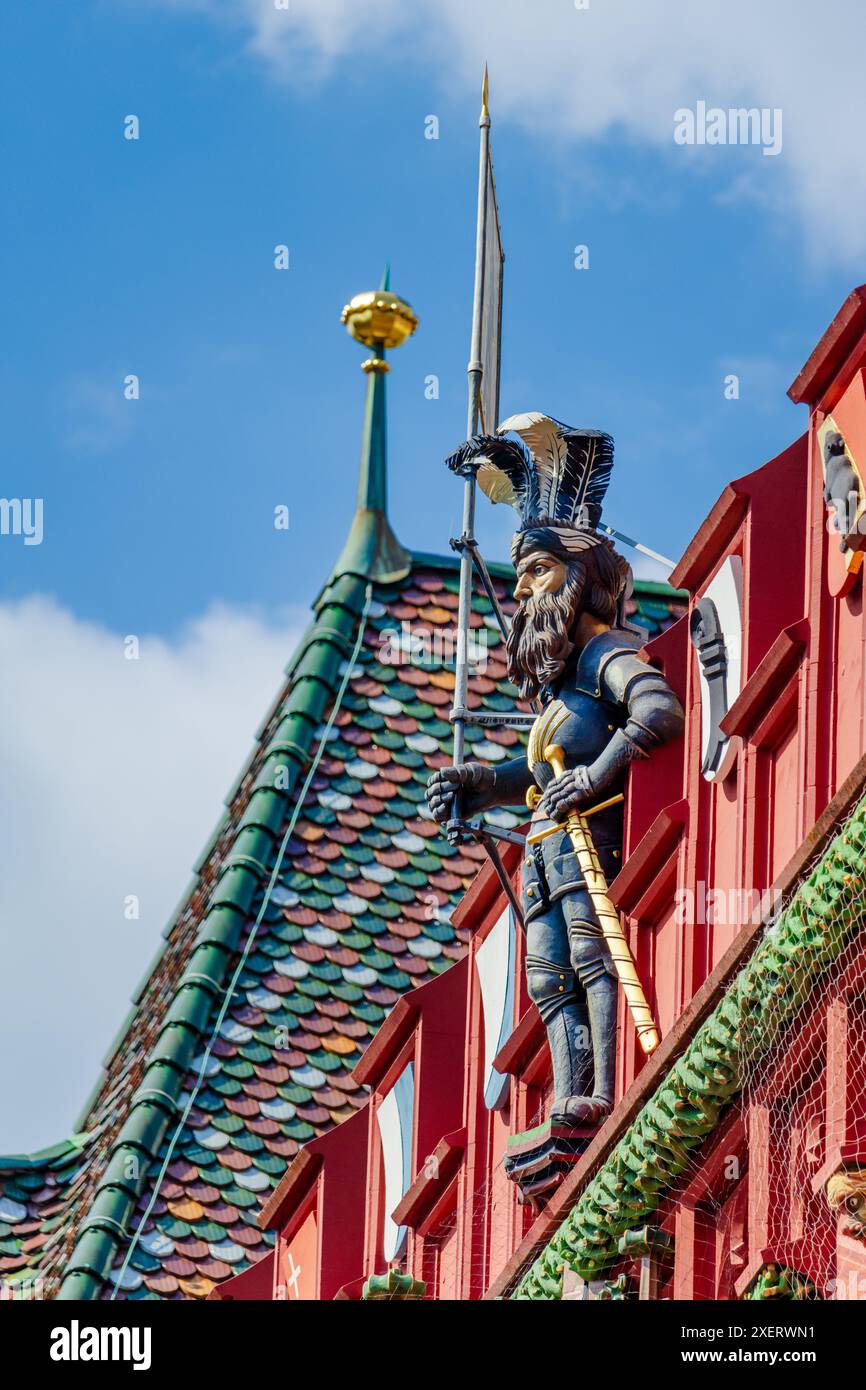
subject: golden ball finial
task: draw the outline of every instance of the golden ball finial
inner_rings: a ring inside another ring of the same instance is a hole
[[[367,347],[381,346],[386,349],[398,348],[418,327],[418,320],[409,303],[384,288],[355,295],[342,310],[341,319],[351,336]]]

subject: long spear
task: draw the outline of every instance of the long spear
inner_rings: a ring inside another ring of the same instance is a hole
[[[468,366],[468,407],[467,438],[478,433],[479,421],[485,430],[497,428],[499,364],[501,333],[501,283],[503,258],[498,233],[498,220],[490,154],[490,117],[488,105],[488,73],[485,65],[482,89],[482,106],[479,121],[480,141],[475,270],[470,355]],[[455,766],[464,761],[467,716],[468,654],[473,572],[473,563],[478,563],[475,533],[475,515],[477,463],[471,461],[464,471],[464,488],[462,533],[455,545],[460,554],[460,574],[454,697],[451,719],[454,729],[453,762]],[[452,844],[460,837],[459,797],[455,793],[451,816],[446,829]],[[490,266],[488,254],[491,216],[494,220],[498,264]],[[491,330],[486,341],[484,337],[485,317]],[[482,391],[487,398],[487,411],[482,405]]]

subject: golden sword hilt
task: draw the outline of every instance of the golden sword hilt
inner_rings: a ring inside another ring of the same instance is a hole
[[[624,801],[624,794],[620,793],[582,811],[582,815],[585,820],[590,818],[598,813]],[[563,828],[562,824],[555,824],[547,828],[527,835],[526,844],[533,845],[557,833],[561,833]],[[542,798],[535,787],[527,795],[527,802],[534,791],[535,797],[530,809],[535,809]]]

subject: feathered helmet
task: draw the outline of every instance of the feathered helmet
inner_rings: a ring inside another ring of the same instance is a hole
[[[515,568],[525,555],[544,550],[568,562],[599,546],[614,551],[610,539],[597,530],[613,466],[614,444],[612,437],[602,431],[573,428],[539,412],[509,416],[492,436],[480,435],[468,440],[445,461],[449,468],[460,475],[477,468],[477,483],[493,503],[506,502],[516,509],[522,523],[512,540],[511,555]],[[631,569],[619,555],[616,561],[624,572],[623,585],[617,603],[619,626],[631,627],[625,616],[625,604],[633,589]]]
[[[592,547],[610,543],[596,531],[613,465],[614,444],[611,436],[601,431],[572,428],[539,412],[509,416],[492,436],[479,435],[467,441],[445,461],[449,468],[460,474],[469,466],[477,466],[477,483],[493,503],[511,503],[522,521],[512,543],[512,560],[516,566],[523,554],[542,549],[569,559]]]

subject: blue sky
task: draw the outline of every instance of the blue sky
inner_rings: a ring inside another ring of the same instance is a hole
[[[266,607],[312,598],[349,522],[357,460],[362,390],[361,355],[339,325],[338,312],[350,294],[377,284],[384,260],[422,320],[418,335],[396,358],[391,378],[392,511],[400,538],[421,549],[441,550],[456,524],[458,500],[440,461],[464,431],[478,92],[449,82],[424,53],[389,47],[295,86],[243,51],[238,31],[209,23],[200,11],[90,3],[17,8],[3,91],[7,155],[9,303],[3,370],[6,494],[45,498],[45,541],[40,548],[6,547],[3,584],[7,596],[48,589],[88,618],[170,632],[215,596]],[[758,465],[804,426],[784,390],[857,276],[832,262],[813,263],[797,223],[729,192],[744,171],[781,195],[787,151],[773,160],[752,147],[704,151],[644,147],[613,129],[592,142],[540,139],[497,110],[504,104],[493,68],[494,152],[508,259],[502,401],[504,410],[538,409],[614,432],[618,455],[607,515],[675,558],[727,479]],[[728,367],[741,375],[741,400],[725,401],[721,382]],[[291,532],[273,532],[272,508],[283,500],[291,506]],[[141,400],[124,401],[122,379],[132,371],[141,377]],[[290,246],[290,271],[273,269],[273,246]],[[590,245],[590,270],[573,269],[575,244]],[[123,139],[123,118],[140,116],[141,140]],[[440,376],[440,400],[424,400],[424,376]],[[491,548],[503,553],[509,518],[502,512]],[[440,140],[424,140],[424,117],[439,114]]]
[[[65,8],[39,0],[5,12],[0,98],[7,214],[2,228],[5,325],[0,362],[5,496],[44,498],[44,543],[0,539],[0,623],[9,670],[0,768],[20,822],[0,848],[0,900],[15,968],[2,996],[5,1043],[25,1044],[32,1066],[13,1086],[0,1148],[36,1147],[66,1132],[247,747],[305,614],[340,549],[352,512],[360,436],[364,356],[338,323],[343,302],[378,283],[384,262],[422,320],[416,337],[394,356],[390,384],[391,518],[404,545],[441,552],[459,524],[459,490],[441,462],[464,433],[480,72],[490,59],[494,151],[506,260],[502,414],[535,409],[615,434],[617,459],[606,519],[676,559],[727,480],[761,465],[806,427],[784,391],[850,289],[864,278],[866,190],[859,152],[865,105],[858,70],[866,21],[852,2],[831,0],[817,16],[805,0],[684,15],[666,0],[592,0],[586,13],[561,0],[398,7],[393,0],[294,0],[282,15],[270,0],[80,0]],[[782,108],[785,140],[777,158],[752,146],[694,149],[673,144],[673,110],[700,101]],[[114,687],[119,641],[143,633],[155,655],[148,688],[129,698]],[[149,913],[135,938],[125,937],[111,907],[138,874],[151,885]],[[506,556],[510,514],[482,506],[479,531],[492,559]],[[65,1042],[45,1041],[30,999],[42,988]],[[76,955],[90,958],[88,982],[71,992],[67,971]],[[124,845],[99,845],[108,805]],[[52,879],[53,862],[88,867],[73,881]],[[273,530],[273,507],[290,506],[290,531]],[[290,246],[290,270],[273,269],[275,244]],[[740,375],[740,400],[724,399],[726,373]],[[126,374],[140,376],[140,400],[123,399]],[[127,114],[140,117],[140,140],[122,138]],[[590,269],[574,270],[576,244],[589,245]],[[440,377],[440,399],[424,399],[428,374]],[[439,140],[423,138],[428,115],[439,117]],[[97,999],[81,1021],[85,987]],[[166,825],[166,796],[181,808]]]

